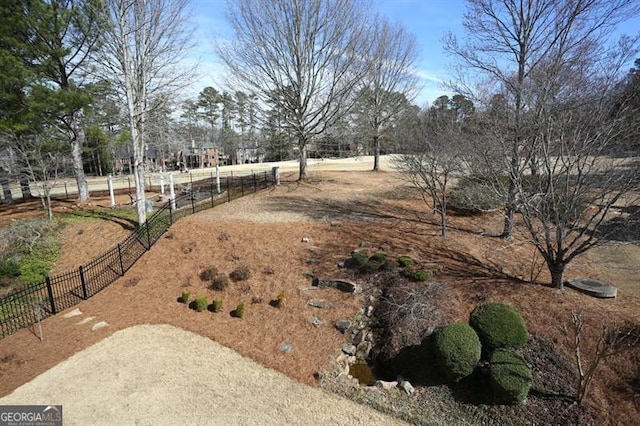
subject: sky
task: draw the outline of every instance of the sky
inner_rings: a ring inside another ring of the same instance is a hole
[[[420,106],[424,106],[444,94],[452,95],[442,84],[450,75],[449,68],[452,64],[452,58],[443,51],[442,38],[449,31],[460,37],[464,35],[462,23],[466,0],[372,0],[374,6],[379,13],[391,21],[400,23],[416,37],[419,51],[419,57],[416,63],[416,73],[419,77],[420,89],[413,102]],[[232,33],[225,17],[226,0],[189,0],[194,30],[195,55],[198,56],[198,68],[202,74],[192,87],[193,94],[186,94],[194,98],[204,87],[212,86],[220,90],[226,89],[223,65],[216,57],[212,45],[213,36],[228,38]],[[624,24],[620,31],[629,34],[635,34],[640,28],[640,20],[636,19]]]

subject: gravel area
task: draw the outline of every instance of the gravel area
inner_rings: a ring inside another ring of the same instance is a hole
[[[63,404],[63,420],[66,425],[186,424],[263,425],[330,425],[389,425],[401,423],[376,411],[329,393],[296,382],[281,374],[266,368],[209,339],[170,325],[140,325],[123,330],[76,354],[0,400],[0,404]]]

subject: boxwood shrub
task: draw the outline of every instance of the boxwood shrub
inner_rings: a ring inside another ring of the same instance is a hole
[[[500,348],[520,348],[527,342],[528,336],[528,331],[524,320],[518,311],[512,307],[506,304],[498,302],[489,302],[478,306],[471,312],[469,323],[477,333],[482,343],[483,350],[486,354],[490,354],[494,350]]]
[[[523,357],[512,349],[497,349],[492,354],[490,358],[490,384],[493,394],[495,403],[510,404],[520,404],[525,400],[532,385],[533,376]]]
[[[481,357],[481,343],[475,331],[469,325],[462,323],[452,323],[439,328],[435,330],[431,338],[432,352],[435,363],[444,379],[450,382],[455,382],[471,374]]]

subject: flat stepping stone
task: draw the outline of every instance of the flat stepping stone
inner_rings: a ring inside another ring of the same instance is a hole
[[[77,308],[69,312],[62,317],[66,318],[69,318],[77,316],[82,315],[82,313],[79,308]]]
[[[92,331],[94,331],[107,327],[109,324],[107,322],[103,321],[97,323],[92,326]]]
[[[615,298],[617,294],[617,288],[609,284],[593,279],[581,278],[567,280],[566,285],[588,295],[599,298]]]
[[[97,317],[91,316],[90,316],[75,324],[80,325],[82,325],[87,323],[90,322],[96,318]]]

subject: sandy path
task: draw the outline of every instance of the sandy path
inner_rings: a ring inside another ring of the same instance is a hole
[[[76,354],[0,400],[0,404],[63,404],[63,423],[82,425],[173,424],[276,425],[310,424],[317,425],[388,425],[401,423],[376,411],[315,388],[298,383],[279,373],[265,368],[225,347],[205,337],[168,325],[141,325],[119,331],[100,342]]]

